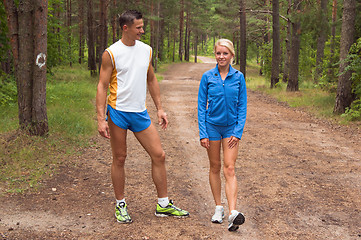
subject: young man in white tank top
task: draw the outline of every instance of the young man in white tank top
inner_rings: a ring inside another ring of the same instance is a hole
[[[161,146],[160,138],[155,127],[151,122],[145,106],[146,94],[147,86],[158,112],[158,124],[165,130],[168,124],[167,116],[163,109],[161,104],[159,87],[151,62],[152,50],[150,46],[139,41],[143,33],[144,35],[142,14],[134,10],[128,10],[121,15],[119,19],[120,27],[122,31],[122,38],[104,51],[102,58],[102,62],[97,90],[96,101],[98,125],[98,131],[101,136],[110,139],[113,155],[113,160],[111,168],[111,175],[116,201],[115,216],[118,222],[123,223],[131,223],[132,221],[128,213],[124,195],[125,179],[124,163],[125,163],[127,149],[126,142],[127,130],[130,129],[151,157],[152,163],[152,175],[156,188],[158,196],[158,202],[155,212],[155,216],[168,216],[185,217],[190,215],[187,211],[177,208],[172,201],[168,199],[166,170],[165,165],[165,154]],[[109,87],[111,93],[107,99],[107,91]]]

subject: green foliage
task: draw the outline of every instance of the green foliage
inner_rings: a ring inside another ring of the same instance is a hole
[[[328,40],[325,44],[324,56],[323,61],[322,67],[323,71],[322,70],[322,75],[319,81],[318,86],[324,90],[328,91],[332,93],[335,93],[337,88],[339,64],[338,65],[339,57],[339,48],[340,36],[338,35],[335,40],[335,47],[333,55],[331,53],[331,40]]]
[[[263,74],[265,75],[267,79],[270,79],[271,75],[272,65],[272,42],[268,42],[270,43],[265,43],[261,46],[260,51],[260,55],[263,62],[262,69]]]
[[[3,1],[1,1],[0,4],[0,62],[4,60],[4,56],[5,58],[7,55],[7,53],[10,48],[7,36],[8,30],[6,16],[5,7]]]
[[[344,117],[348,119],[349,120],[361,120],[361,36],[357,41],[357,42],[352,45],[350,49],[349,54],[346,60],[347,61],[349,65],[347,66],[345,70],[348,71],[352,71],[352,75],[351,79],[352,83],[352,91],[355,96],[356,100],[352,103],[351,107],[346,109],[345,114],[341,115]]]
[[[0,75],[0,106],[8,105],[16,103],[17,99],[17,89],[15,80],[13,76],[12,75],[2,74],[4,75]]]
[[[20,193],[32,188],[37,188],[41,180],[50,176],[56,172],[58,165],[65,161],[69,161],[68,154],[74,154],[79,146],[83,146],[89,144],[89,136],[96,134],[94,98],[96,93],[96,85],[97,79],[90,78],[86,66],[73,65],[73,67],[54,67],[52,75],[48,74],[47,95],[48,122],[50,131],[48,137],[31,137],[16,130],[18,127],[17,109],[16,104],[12,104],[0,106],[0,144],[0,188],[10,192],[16,192]]]

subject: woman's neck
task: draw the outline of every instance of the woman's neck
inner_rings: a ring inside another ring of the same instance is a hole
[[[228,74],[229,70],[229,65],[225,66],[219,66],[218,64],[218,69],[221,76],[223,80],[225,79]]]

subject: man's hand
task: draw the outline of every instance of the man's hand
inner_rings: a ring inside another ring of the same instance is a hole
[[[167,114],[162,110],[158,110],[158,123],[162,128],[164,131],[167,127],[169,122],[168,123]]]
[[[108,123],[108,122],[104,120],[102,121],[98,121],[98,131],[100,135],[106,138],[110,139],[110,135]]]

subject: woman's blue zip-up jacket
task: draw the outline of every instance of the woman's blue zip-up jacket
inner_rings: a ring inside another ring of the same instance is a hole
[[[219,72],[217,63],[216,67],[204,73],[200,83],[198,95],[198,120],[200,139],[209,138],[206,129],[206,122],[220,126],[228,126],[236,123],[232,136],[241,139],[246,120],[247,106],[247,94],[244,74],[230,66],[228,74],[223,82]]]

